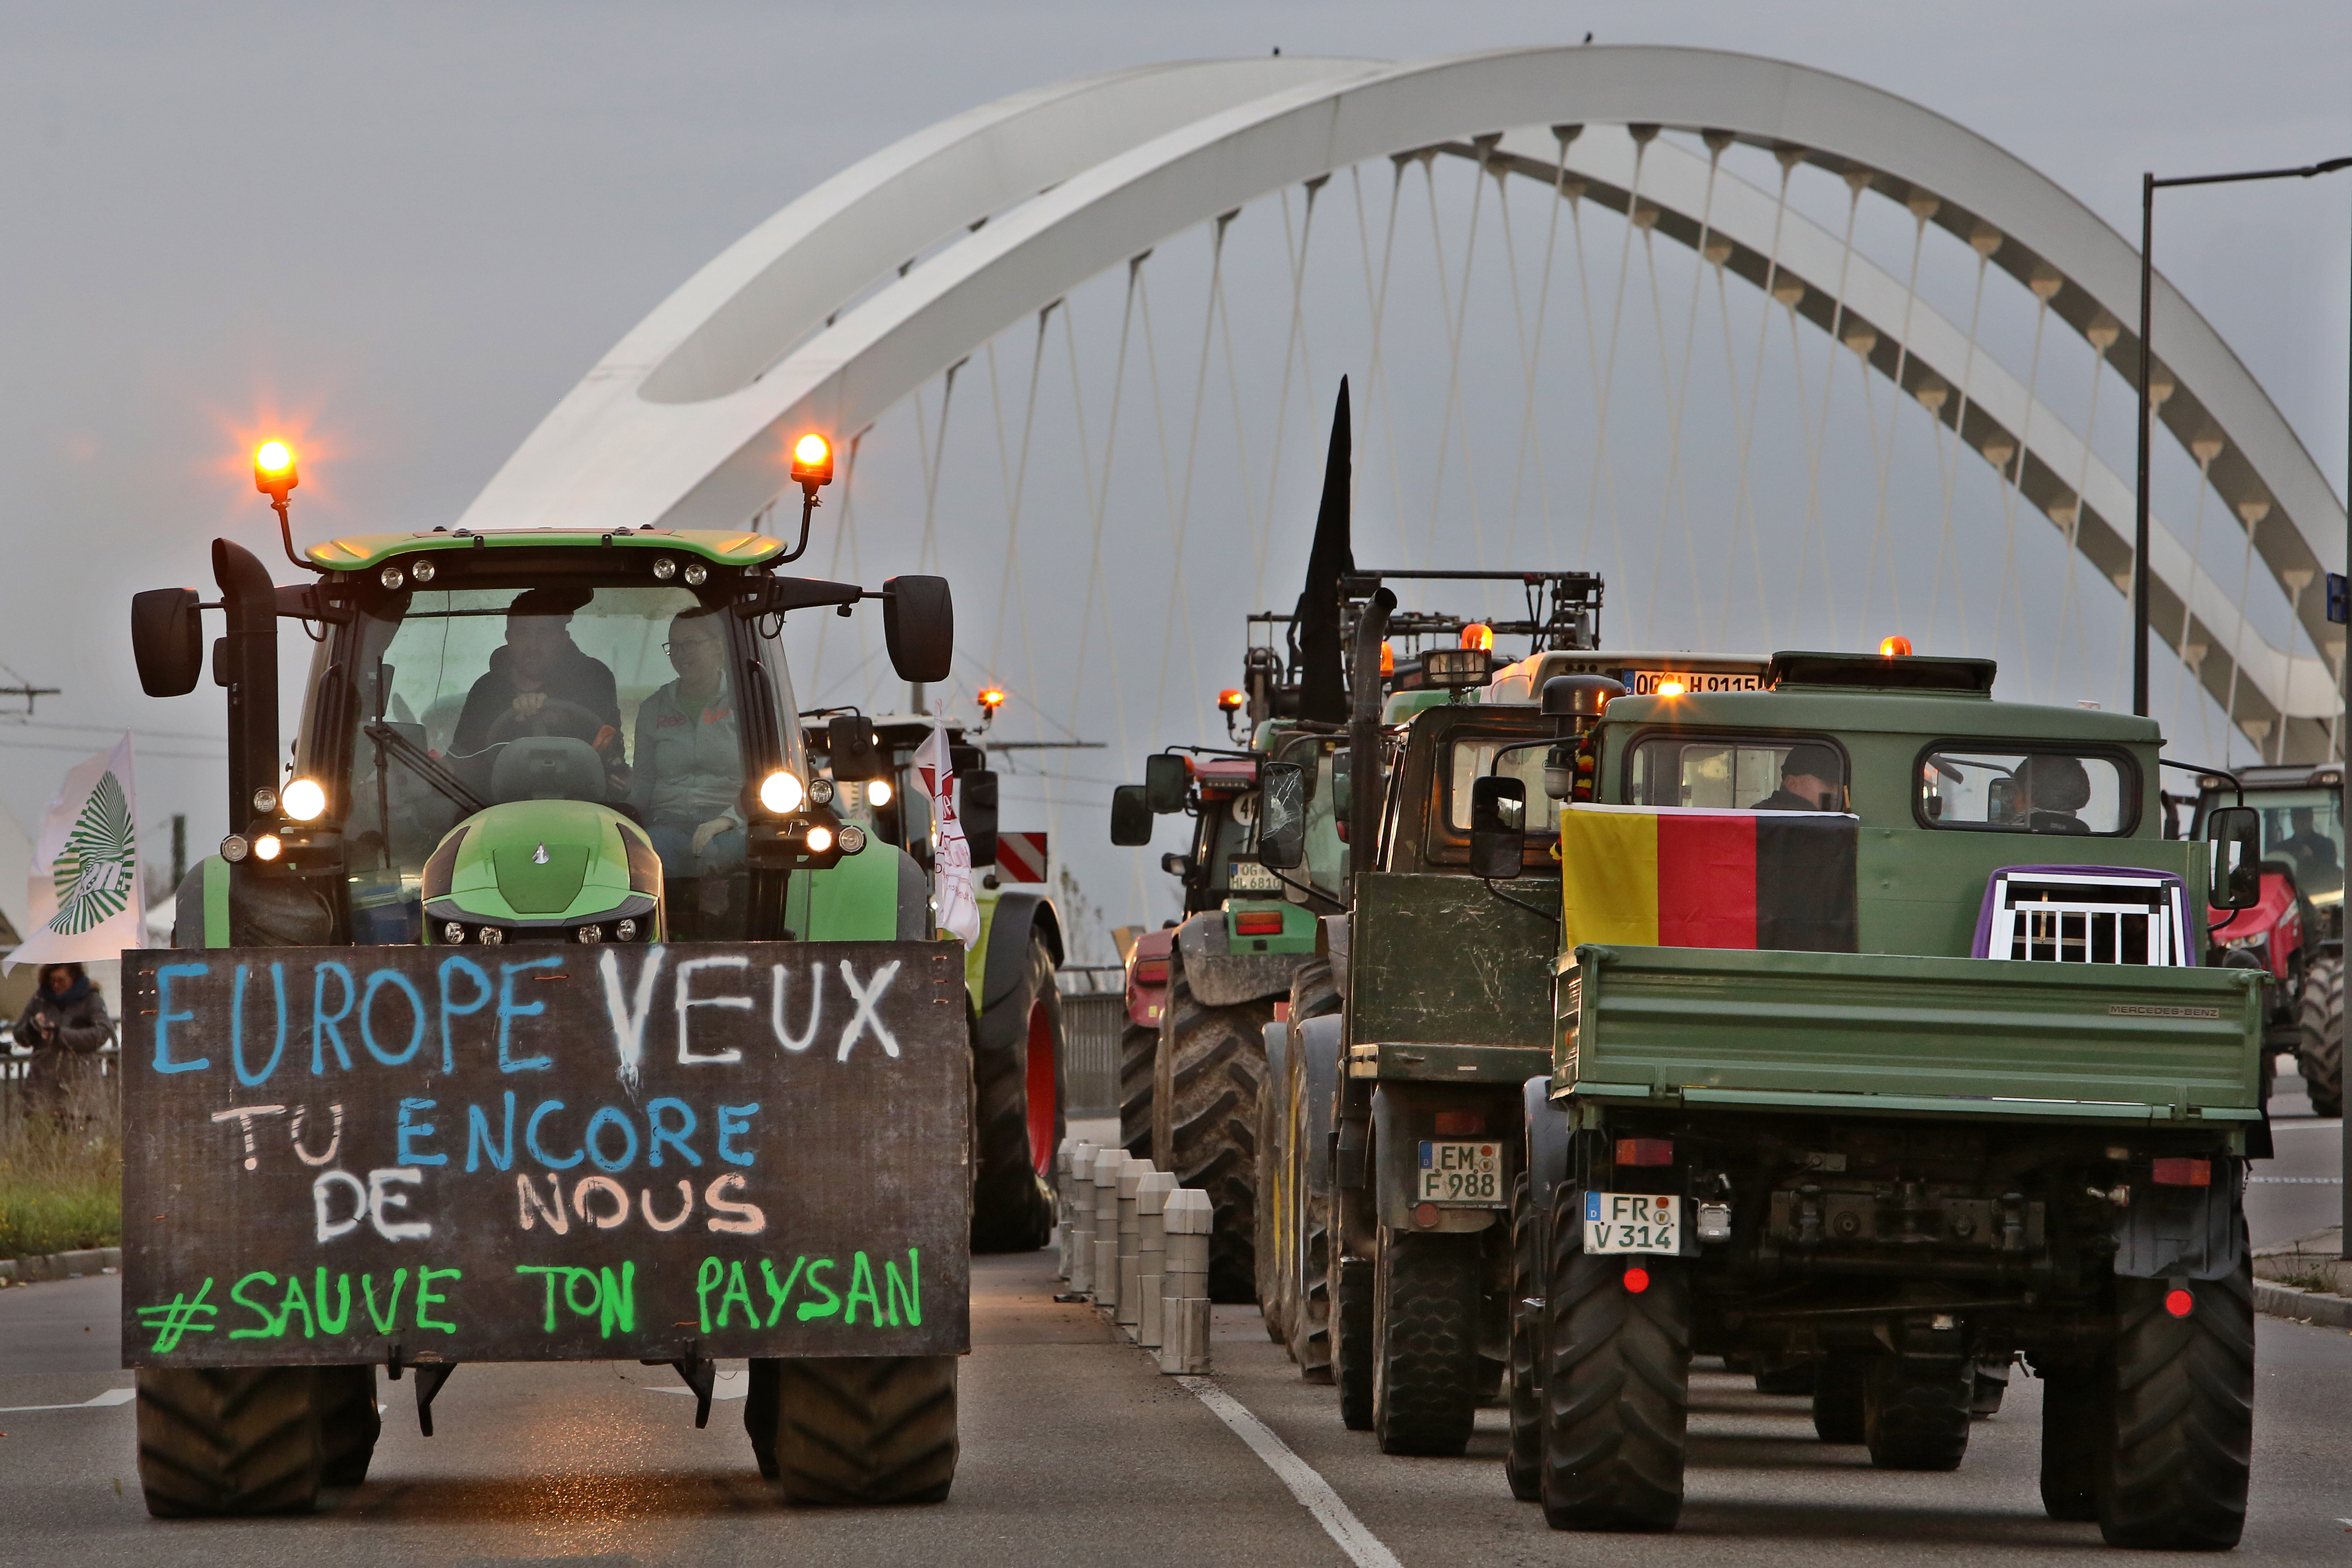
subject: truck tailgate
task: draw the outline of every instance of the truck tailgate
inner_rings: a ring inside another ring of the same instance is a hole
[[[2249,971],[2024,963],[1972,959],[1584,944],[1559,965],[1554,1094],[1876,1114],[1958,1114],[2087,1121],[2201,1120],[2242,1123],[2259,1120],[2260,978]]]

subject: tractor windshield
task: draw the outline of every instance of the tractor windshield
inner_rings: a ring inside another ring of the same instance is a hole
[[[384,929],[374,940],[406,941],[404,909],[415,904],[424,863],[451,827],[482,807],[512,800],[569,798],[607,805],[647,827],[671,882],[690,879],[707,903],[744,908],[722,890],[743,879],[746,776],[778,762],[807,776],[797,725],[786,727],[782,758],[765,715],[795,711],[782,652],[742,622],[681,586],[568,584],[415,592],[373,602],[341,636],[338,661],[350,674],[341,702],[314,706],[333,734],[304,725],[307,757],[297,767],[310,776],[333,776],[330,757],[348,758],[345,820],[355,933]],[[745,679],[772,683],[765,700],[743,701]],[[706,917],[705,936],[725,935]]]
[[[2262,828],[2262,858],[2283,862],[2294,868],[2297,889],[2315,905],[2329,906],[2342,902],[2345,882],[2345,835],[2336,789],[2325,786],[2293,789],[2248,789],[2243,803],[2258,812]],[[2229,795],[2219,796],[2218,804],[2231,804]]]

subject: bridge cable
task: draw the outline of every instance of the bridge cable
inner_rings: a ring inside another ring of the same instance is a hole
[[[2201,663],[2207,652],[2201,651],[2193,661],[2189,655],[2194,584],[2203,569],[2201,551],[2208,500],[2212,491],[2210,466],[2225,447],[2218,437],[2202,437],[2191,443],[2191,454],[2199,465],[2200,481],[2193,516],[2189,581],[2181,595],[2182,610],[2176,652],[2179,664],[2174,677],[2173,708],[2177,719],[2184,678],[2197,673],[2191,693],[2200,720],[2200,755],[2211,755],[2210,713],[2211,699],[2201,682]]]
[[[1980,226],[1969,241],[1979,257],[1961,379],[1951,427],[1953,432],[1952,461],[1944,468],[1941,527],[1937,572],[1937,590],[1930,615],[1930,637],[1934,636],[1940,602],[1940,580],[1946,556],[1951,559],[1956,615],[1959,624],[1963,655],[1972,651],[1965,606],[1964,585],[1954,526],[1955,500],[1958,475],[1967,451],[1966,420],[1972,394],[1973,367],[1977,351],[1984,288],[1990,256],[2001,241],[2000,235]]]
[[[945,439],[956,376],[968,362],[969,356],[946,369],[937,432],[926,433],[920,387],[917,388],[916,404],[919,450],[925,489],[925,514],[923,537],[919,552],[919,571],[930,571],[938,554],[937,524],[938,487],[944,462]]]
[[[2085,687],[2090,683],[2086,623],[2078,584],[2079,543],[2101,392],[2105,378],[2106,352],[2120,334],[2120,328],[2104,316],[2085,329],[2084,335],[2095,350],[2086,419],[2082,437],[2082,457],[2074,484],[2073,500],[2063,505],[2061,521],[2065,539],[2066,562],[2053,660],[2062,659],[2068,620],[2073,620],[2077,641],[2079,668]],[[2190,592],[2185,587],[2181,596],[2185,609]],[[2057,686],[2053,670],[2053,694]]]
[[[1028,692],[1037,691],[1031,624],[1025,603],[1025,574],[1018,570],[1020,552],[1019,524],[1025,496],[1025,480],[1034,432],[1046,334],[1051,316],[1056,308],[1066,308],[1066,300],[1056,300],[1039,310],[1017,462],[1009,472],[992,339],[989,348],[990,383],[997,428],[1001,474],[1004,473],[1007,512],[1004,568],[1001,577],[997,616],[987,674],[991,679],[1001,679],[1003,639],[1008,600],[1018,616]]]
[[[1383,427],[1384,447],[1391,480],[1392,516],[1398,531],[1398,559],[1409,563],[1411,559],[1392,410],[1383,354],[1386,299],[1393,263],[1395,233],[1407,155],[1391,158],[1392,179],[1377,282],[1372,272],[1360,176],[1360,166],[1351,167],[1370,322],[1370,338],[1362,433],[1368,436],[1374,393],[1378,395]],[[1369,446],[1369,441],[1359,441],[1359,451]],[[1353,465],[1360,474],[1362,464]]]
[[[1192,700],[1195,736],[1204,740],[1209,737],[1205,713],[1200,705],[1200,673],[1190,605],[1181,590],[1181,563],[1190,515],[1206,381],[1223,286],[1223,257],[1226,230],[1234,215],[1230,213],[1216,217],[1212,226],[1212,265],[1179,502],[1175,521],[1176,574],[1172,581],[1171,606],[1182,605],[1192,683]],[[1164,645],[1160,690],[1164,697],[1167,658]],[[1154,735],[1160,734],[1160,702],[1156,699]]]
[[[1265,604],[1265,570],[1274,533],[1274,518],[1291,392],[1294,355],[1301,363],[1310,412],[1313,406],[1311,356],[1307,341],[1303,307],[1304,278],[1318,195],[1328,174],[1306,182],[1305,214],[1297,231],[1294,234],[1287,187],[1280,193],[1285,247],[1291,275],[1290,310],[1273,430],[1269,470],[1263,512],[1265,528],[1258,533],[1252,604]],[[1245,509],[1251,498],[1244,496]]]
[[[2004,543],[2001,594],[1993,631],[1993,646],[1998,649],[2001,625],[2011,587],[2015,587],[2020,616],[2020,680],[2029,697],[2032,689],[2032,647],[2027,629],[2024,584],[2016,569],[2016,520],[2022,495],[2022,476],[2030,448],[2031,428],[2038,405],[2038,375],[2049,312],[2049,303],[2060,282],[2055,278],[2038,274],[2030,285],[2038,300],[2021,427],[2014,437],[2014,447],[1995,464],[2002,482]],[[2055,669],[2050,689],[2052,701],[2057,701]],[[1995,445],[1988,445],[1984,455],[1993,458]]]
[[[1761,525],[1756,517],[1750,475],[1754,435],[1760,413],[1761,387],[1774,305],[1781,286],[1778,273],[1778,250],[1783,232],[1792,172],[1802,151],[1784,148],[1775,153],[1780,167],[1780,185],[1765,271],[1749,392],[1744,416],[1737,415],[1738,479],[1730,543],[1726,554],[1726,575],[1721,623],[1727,624],[1740,529],[1746,523],[1756,584],[1756,605],[1767,647],[1773,640],[1771,608],[1761,561]],[[1736,397],[1738,379],[1731,310],[1722,262],[1717,263],[1717,277],[1725,335],[1727,371]]]
[[[1661,497],[1661,520],[1652,574],[1645,639],[1655,645],[1655,611],[1663,577],[1663,562],[1670,513],[1679,509],[1690,583],[1689,606],[1696,609],[1701,592],[1695,535],[1682,460],[1682,438],[1700,303],[1706,274],[1704,266],[1695,268],[1685,322],[1679,378],[1668,362],[1668,348],[1654,249],[1654,227],[1662,210],[1653,205],[1649,224],[1643,226],[1644,251],[1669,409],[1668,455],[1665,483]],[[1730,139],[1718,132],[1708,132],[1709,166],[1696,250],[1703,258],[1712,232],[1712,206],[1722,151]]]
[[[1131,274],[1136,291],[1138,312],[1143,330],[1147,374],[1151,389],[1154,421],[1169,518],[1171,549],[1169,604],[1163,620],[1162,651],[1159,661],[1151,735],[1160,735],[1168,671],[1177,616],[1181,612],[1194,686],[1198,685],[1198,659],[1189,604],[1185,596],[1182,577],[1183,529],[1175,475],[1168,440],[1166,415],[1156,352],[1156,338],[1150,307],[1148,274],[1139,265]]]
[[[1473,142],[1477,153],[1468,230],[1465,238],[1458,307],[1448,300],[1453,291],[1446,269],[1433,155],[1423,160],[1440,309],[1448,341],[1448,379],[1440,421],[1440,443],[1436,453],[1424,560],[1433,564],[1437,560],[1436,533],[1444,489],[1444,474],[1460,407],[1461,356],[1486,182],[1484,177],[1496,138],[1481,136]],[[1477,566],[1484,569],[1486,560],[1468,452],[1466,416],[1463,419],[1464,467]]]
[[[1542,269],[1531,335],[1521,310],[1521,294],[1508,202],[1501,204],[1507,252],[1510,259],[1513,305],[1522,346],[1523,408],[1502,559],[1513,559],[1516,550],[1516,531],[1526,470],[1531,456],[1535,464],[1538,501],[1543,515],[1546,564],[1557,564],[1558,544],[1541,445],[1534,441],[1537,384],[1548,319],[1549,298],[1553,279],[1562,191],[1565,184],[1568,145],[1578,127],[1555,128],[1557,155],[1552,175],[1552,201],[1549,205]]]
[[[1066,309],[1064,314],[1066,345],[1082,469],[1089,513],[1090,550],[1087,586],[1081,601],[1081,624],[1071,647],[1082,654],[1087,649],[1092,614],[1098,595],[1102,597],[1105,620],[1104,651],[1118,728],[1118,755],[1126,758],[1129,741],[1110,605],[1101,575],[1103,533],[1124,384],[1140,258],[1130,260],[1106,426],[1100,484],[1096,483],[1086,425],[1085,401],[1081,394],[1073,320]],[[1076,734],[1087,659],[1082,657],[1070,660],[1072,673],[1068,733]],[[1059,832],[1057,802],[1048,829]],[[1139,880],[1140,858],[1129,857],[1137,868]]]
[[[1902,622],[1898,553],[1893,537],[1889,494],[1899,423],[1906,400],[1903,377],[1907,364],[1908,344],[1917,297],[1917,282],[1927,226],[1940,204],[1938,199],[1915,191],[1906,203],[1915,220],[1915,241],[1906,279],[1904,310],[1896,341],[1885,444],[1877,472],[1875,531],[1869,570],[1866,575],[1863,613],[1864,640],[1868,636],[1868,619],[1880,552],[1884,549],[1887,565],[1892,621],[1899,627]],[[1874,413],[1871,421],[1874,455],[1879,455]],[[1869,376],[1864,369],[1865,394],[1868,397]]]
[[[1605,489],[1612,545],[1613,570],[1619,581],[1625,580],[1625,562],[1612,464],[1610,460],[1609,421],[1626,280],[1629,272],[1633,226],[1629,220],[1622,239],[1606,357],[1594,362],[1596,404],[1594,474],[1588,493],[1586,537],[1583,555],[1590,570],[1591,533]],[[1639,196],[1645,143],[1636,138],[1633,175],[1627,196],[1629,216]],[[1591,332],[1588,289],[1588,342],[1592,353],[1598,353],[1598,340]],[[1583,258],[1580,202],[1576,214],[1580,266]]]
[[[1832,299],[1819,422],[1809,422],[1805,433],[1808,470],[1806,510],[1798,547],[1798,582],[1791,596],[1791,605],[1801,605],[1802,583],[1808,568],[1807,553],[1818,531],[1821,536],[1820,553],[1822,566],[1825,616],[1833,637],[1838,635],[1835,586],[1825,527],[1820,518],[1821,468],[1830,420],[1832,394],[1842,336],[1843,312],[1861,195],[1870,177],[1868,171],[1849,171],[1843,177],[1849,188],[1849,212],[1843,242],[1836,290]],[[1799,342],[1798,310],[1803,293],[1800,289],[1789,302],[1792,351],[1798,361],[1801,386],[1802,349]]]

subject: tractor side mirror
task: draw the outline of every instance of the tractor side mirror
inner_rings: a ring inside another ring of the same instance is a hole
[[[1164,815],[1182,811],[1190,779],[1190,768],[1184,757],[1171,753],[1158,753],[1147,758],[1145,790],[1150,808],[1155,814]]]
[[[1332,802],[1335,819],[1344,825],[1349,818],[1352,797],[1350,755],[1343,750],[1335,753],[1333,760]]]
[[[829,763],[836,782],[866,782],[883,775],[886,771],[870,719],[859,714],[837,714],[828,719],[826,744]]]
[[[187,587],[143,591],[133,595],[131,610],[131,636],[136,666],[145,695],[152,697],[173,697],[192,692],[202,676],[204,658],[198,591]]]
[[[886,580],[884,612],[886,643],[895,670],[904,681],[936,684],[950,677],[954,636],[954,621],[950,589],[946,578],[907,574]]]
[[[1111,800],[1110,840],[1117,847],[1140,847],[1149,845],[1153,836],[1152,813],[1147,798],[1146,785],[1129,784],[1115,787]]]
[[[957,816],[969,848],[971,863],[975,868],[995,864],[999,829],[999,776],[992,771],[981,770],[956,774],[961,792]]]
[[[1260,764],[1259,776],[1261,793],[1257,851],[1260,861],[1269,868],[1280,869],[1298,867],[1304,859],[1306,827],[1306,779],[1298,763],[1269,762]]]
[[[1471,868],[1475,875],[1490,880],[1518,876],[1525,845],[1526,785],[1516,777],[1486,776],[1473,780],[1471,805]]]
[[[2238,911],[2254,907],[2261,900],[2261,828],[2259,814],[2252,807],[2223,807],[2209,813],[2206,834],[2211,844],[2209,902],[2216,908]]]

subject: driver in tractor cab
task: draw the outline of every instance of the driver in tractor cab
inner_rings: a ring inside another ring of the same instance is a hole
[[[662,860],[667,878],[686,879],[724,874],[744,863],[746,837],[740,807],[743,770],[735,702],[725,679],[726,634],[719,605],[690,607],[672,618],[665,649],[678,678],[646,697],[635,716],[634,775],[628,796]]]
[[[2027,792],[2030,806],[2026,826],[2032,833],[2087,834],[2092,830],[2076,814],[2090,802],[2092,790],[2088,773],[2079,758],[2056,752],[2033,755],[2019,769],[2027,774]]]
[[[1843,763],[1837,752],[1828,746],[1811,742],[1793,745],[1781,761],[1779,788],[1749,808],[1753,810],[1817,812],[1841,810]]]
[[[2298,886],[2305,889],[2337,887],[2342,883],[2342,870],[2335,841],[2315,826],[2313,807],[2299,806],[2289,809],[2290,834],[2271,846],[2272,856],[2288,858],[2296,868]]]
[[[586,742],[599,753],[609,772],[620,772],[625,761],[619,752],[620,712],[614,675],[605,664],[581,650],[572,640],[569,623],[593,595],[588,588],[546,587],[529,589],[509,605],[505,645],[490,654],[488,670],[473,682],[451,742],[457,757],[467,757],[521,735],[562,735]]]

